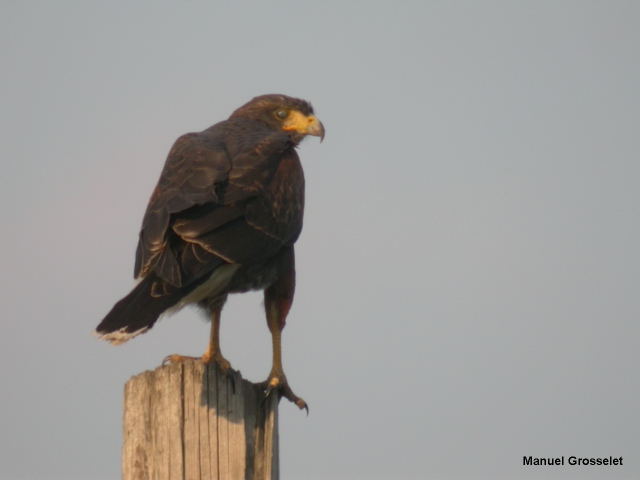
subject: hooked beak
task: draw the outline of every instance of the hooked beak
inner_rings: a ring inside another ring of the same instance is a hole
[[[317,136],[320,137],[320,141],[322,142],[324,138],[325,134],[325,130],[322,122],[318,120],[315,116],[312,115],[308,117],[310,121],[307,130],[307,135]]]

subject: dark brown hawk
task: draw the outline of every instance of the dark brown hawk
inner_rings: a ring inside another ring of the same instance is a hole
[[[224,372],[230,368],[229,362],[222,356],[219,345],[220,313],[229,293],[264,289],[266,317],[273,341],[273,365],[266,384],[267,393],[276,390],[303,409],[307,404],[290,390],[282,368],[280,336],[294,296],[295,282],[294,245],[302,229],[304,202],[304,178],[296,147],[307,134],[324,138],[324,126],[314,115],[312,106],[303,100],[275,94],[256,97],[238,109],[227,119],[201,132],[182,135],[173,145],[144,215],[136,254],[135,277],[142,279],[128,295],[116,303],[96,329],[100,337],[117,345],[150,329],[162,313],[194,303],[210,312],[212,322],[209,346],[202,359],[205,363],[215,362]],[[171,361],[180,361],[181,355],[168,356]]]

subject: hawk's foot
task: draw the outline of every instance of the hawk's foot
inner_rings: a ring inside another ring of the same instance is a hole
[[[260,388],[264,390],[265,396],[266,398],[273,392],[277,392],[282,397],[286,398],[300,408],[306,410],[308,416],[309,410],[307,403],[301,398],[294,394],[288,383],[285,375],[281,372],[276,372],[272,371],[267,380],[258,384]]]
[[[162,365],[172,364],[176,364],[185,361],[195,360],[199,360],[201,358],[190,356],[185,356],[177,354],[172,354],[165,357],[162,362]]]
[[[231,368],[230,364],[220,353],[216,354],[210,354],[208,351],[200,357],[186,356],[175,354],[169,355],[163,359],[162,365],[179,363],[184,361],[193,360],[199,360],[206,364],[210,364],[215,363],[223,373],[227,373]]]
[[[205,352],[201,358],[202,362],[206,364],[210,364],[215,363],[218,367],[221,372],[226,373],[231,369],[230,362],[224,358],[220,352],[215,353]]]

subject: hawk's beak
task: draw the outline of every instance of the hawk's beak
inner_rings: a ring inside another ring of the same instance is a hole
[[[307,130],[307,134],[320,137],[321,143],[324,138],[325,134],[325,130],[322,122],[317,119],[313,114],[308,117],[309,123]]]
[[[320,137],[321,141],[324,139],[325,131],[323,124],[313,115],[305,115],[298,111],[292,111],[289,116],[285,121],[283,125],[283,130],[288,131],[295,131],[303,135],[311,135]]]

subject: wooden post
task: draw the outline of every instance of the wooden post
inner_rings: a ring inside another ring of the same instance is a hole
[[[278,399],[275,394],[266,399],[257,386],[243,379],[238,372],[233,371],[226,375],[219,372],[214,365],[206,365],[196,360],[189,360],[142,373],[130,379],[125,386],[124,427],[124,440],[122,454],[123,480],[278,480]]]

